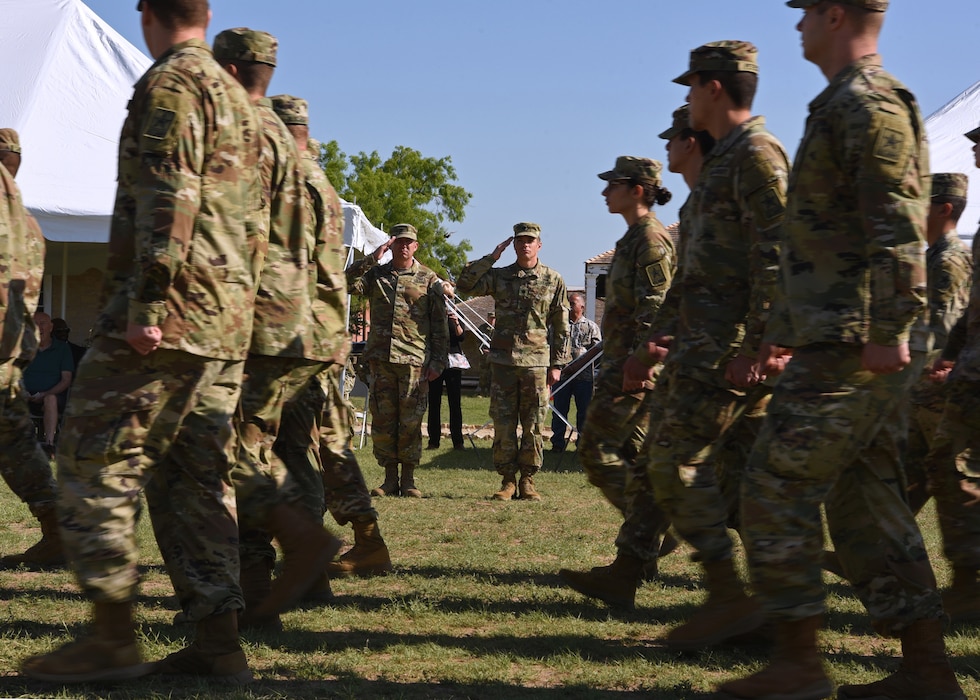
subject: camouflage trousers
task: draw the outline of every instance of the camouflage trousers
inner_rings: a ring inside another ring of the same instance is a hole
[[[927,462],[929,484],[936,501],[945,554],[953,567],[980,570],[980,505],[964,505],[969,499],[960,486],[965,482],[980,488],[980,382],[955,380],[948,384],[947,400]]]
[[[135,531],[141,489],[145,489],[155,534],[180,603],[192,621],[245,606],[239,585],[238,531],[234,491],[229,477],[232,436],[231,418],[239,398],[243,362],[202,358],[177,350],[159,349],[142,357],[121,340],[97,337],[81,362],[66,411],[58,452],[58,504],[64,547],[84,594],[98,602],[122,602],[135,600],[139,580]]]
[[[694,547],[696,560],[711,562],[728,560],[732,557],[732,543],[728,530],[742,476],[742,467],[738,460],[755,440],[757,430],[771,391],[767,385],[758,385],[746,391],[718,386],[717,377],[721,371],[673,365],[668,365],[661,376],[661,383],[654,392],[656,400],[662,407],[662,415],[648,443],[648,469],[656,500],[677,532]]]
[[[339,387],[340,365],[333,365],[308,383],[297,399],[286,406],[278,439],[273,448],[286,465],[287,479],[297,481],[296,494],[302,494],[299,505],[316,519],[322,518],[325,507],[340,526],[353,522],[375,521],[378,517],[361,470],[351,446],[352,432],[349,404],[343,400]]]
[[[37,440],[33,421],[30,415],[26,394],[20,382],[21,372],[11,361],[0,363],[0,474],[13,493],[24,502],[30,506],[54,502],[56,498],[56,489],[50,463]]]
[[[761,433],[750,456],[742,493],[742,527],[755,589],[768,614],[785,619],[798,619],[822,614],[825,606],[821,567],[823,536],[820,507],[823,503],[831,536],[845,573],[868,611],[878,634],[893,636],[918,619],[940,617],[941,604],[923,540],[905,499],[900,450],[908,427],[906,405],[901,399],[922,368],[910,367],[898,374],[874,375],[861,368],[862,347],[832,343],[822,343],[797,349],[775,389]]]
[[[422,450],[421,425],[428,406],[428,383],[423,380],[421,367],[370,360],[371,383],[369,408],[372,415],[371,432],[374,456],[382,467],[394,466],[400,463],[418,467],[421,460]]]
[[[644,450],[654,412],[658,416],[653,391],[630,394],[622,393],[622,369],[602,367],[595,385],[595,391],[588,410],[577,453],[589,482],[601,490],[603,495],[625,516],[616,540],[616,550],[645,561],[657,559],[661,538],[669,526],[666,515],[655,502],[647,470],[647,455]]]
[[[242,388],[239,412],[234,421],[237,437],[236,459],[231,472],[237,498],[240,539],[240,555],[243,568],[263,561],[274,562],[276,556],[267,522],[271,511],[278,503],[303,502],[305,495],[300,488],[310,484],[309,463],[283,463],[273,448],[278,435],[286,403],[295,400],[310,382],[326,366],[323,362],[292,358],[250,355],[245,362],[245,378]],[[284,472],[292,465],[303,472],[287,482]],[[322,520],[322,510],[313,517],[317,521]],[[322,487],[317,484],[316,492],[322,493]]]
[[[923,386],[929,379],[921,380],[914,386],[909,402],[909,428],[904,463],[907,485],[908,503],[913,514],[917,514],[928,501],[930,497],[926,463],[928,456],[934,445],[934,437],[945,409],[947,385]]]
[[[547,384],[547,367],[520,367],[491,363],[492,374],[490,404],[490,416],[494,425],[493,460],[497,473],[503,476],[513,476],[518,472],[525,475],[535,475],[543,463],[543,451],[542,428],[546,415],[549,392]],[[517,436],[518,423],[523,430],[519,444]]]

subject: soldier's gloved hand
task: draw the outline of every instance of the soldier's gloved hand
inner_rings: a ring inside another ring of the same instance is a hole
[[[127,325],[126,338],[126,342],[137,352],[142,355],[146,355],[158,348],[162,340],[162,330],[157,326],[146,326],[130,323]]]

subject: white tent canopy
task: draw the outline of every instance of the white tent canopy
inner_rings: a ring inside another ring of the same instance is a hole
[[[18,130],[24,153],[18,180],[26,205],[37,218],[48,241],[106,243],[115,194],[118,138],[134,85],[152,61],[79,0],[0,0],[4,33],[0,48],[0,93],[0,127]],[[371,252],[389,237],[369,222],[359,207],[345,203],[345,241],[365,253]]]
[[[980,126],[980,82],[977,82],[924,120],[930,144],[930,164],[932,172],[959,172],[967,174],[970,180],[967,205],[957,230],[963,238],[970,238],[977,229],[977,223],[980,218],[980,172],[976,167],[971,141],[965,138],[964,134]]]

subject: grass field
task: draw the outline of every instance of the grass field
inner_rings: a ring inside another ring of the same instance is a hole
[[[765,644],[742,643],[685,655],[656,649],[653,640],[686,617],[702,599],[697,570],[684,546],[661,563],[662,580],[639,590],[636,613],[616,613],[563,587],[556,573],[560,567],[586,567],[611,561],[619,517],[587,483],[573,453],[548,454],[537,482],[543,502],[492,502],[487,497],[498,487],[487,440],[459,453],[445,440],[441,450],[426,451],[417,479],[426,499],[389,498],[376,500],[395,566],[394,574],[374,579],[334,581],[335,604],[287,612],[282,635],[246,635],[246,650],[258,682],[240,691],[193,679],[178,681],[151,678],[113,685],[96,684],[63,688],[28,681],[15,674],[22,657],[47,650],[81,632],[89,611],[67,572],[0,571],[0,696],[82,698],[369,698],[422,699],[502,698],[520,700],[663,698],[709,698],[715,684],[758,667],[769,653]],[[896,668],[897,642],[874,637],[863,609],[844,582],[827,574],[830,610],[821,642],[830,675],[836,683],[872,680]],[[192,628],[170,624],[177,607],[146,521],[140,525],[143,579],[138,611],[144,653],[152,660],[181,647]],[[947,639],[966,696],[980,699],[980,628],[966,627],[952,631]],[[39,537],[27,509],[5,489],[0,492],[0,553],[19,551]],[[948,581],[931,506],[921,518],[941,583]],[[370,486],[379,484],[383,475],[367,449],[357,452]],[[466,422],[482,423],[486,400],[468,399]],[[329,524],[348,540],[351,531]]]

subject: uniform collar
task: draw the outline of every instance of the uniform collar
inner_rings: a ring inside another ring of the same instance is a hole
[[[757,115],[750,118],[737,126],[728,134],[716,143],[710,152],[710,157],[715,157],[724,153],[732,147],[741,137],[745,132],[753,128],[765,126],[765,117]]]
[[[851,81],[855,75],[869,67],[881,68],[882,63],[880,54],[869,54],[853,62],[840,71],[829,83],[827,87],[810,103],[809,108],[813,111],[827,103],[836,92],[841,85]]]

